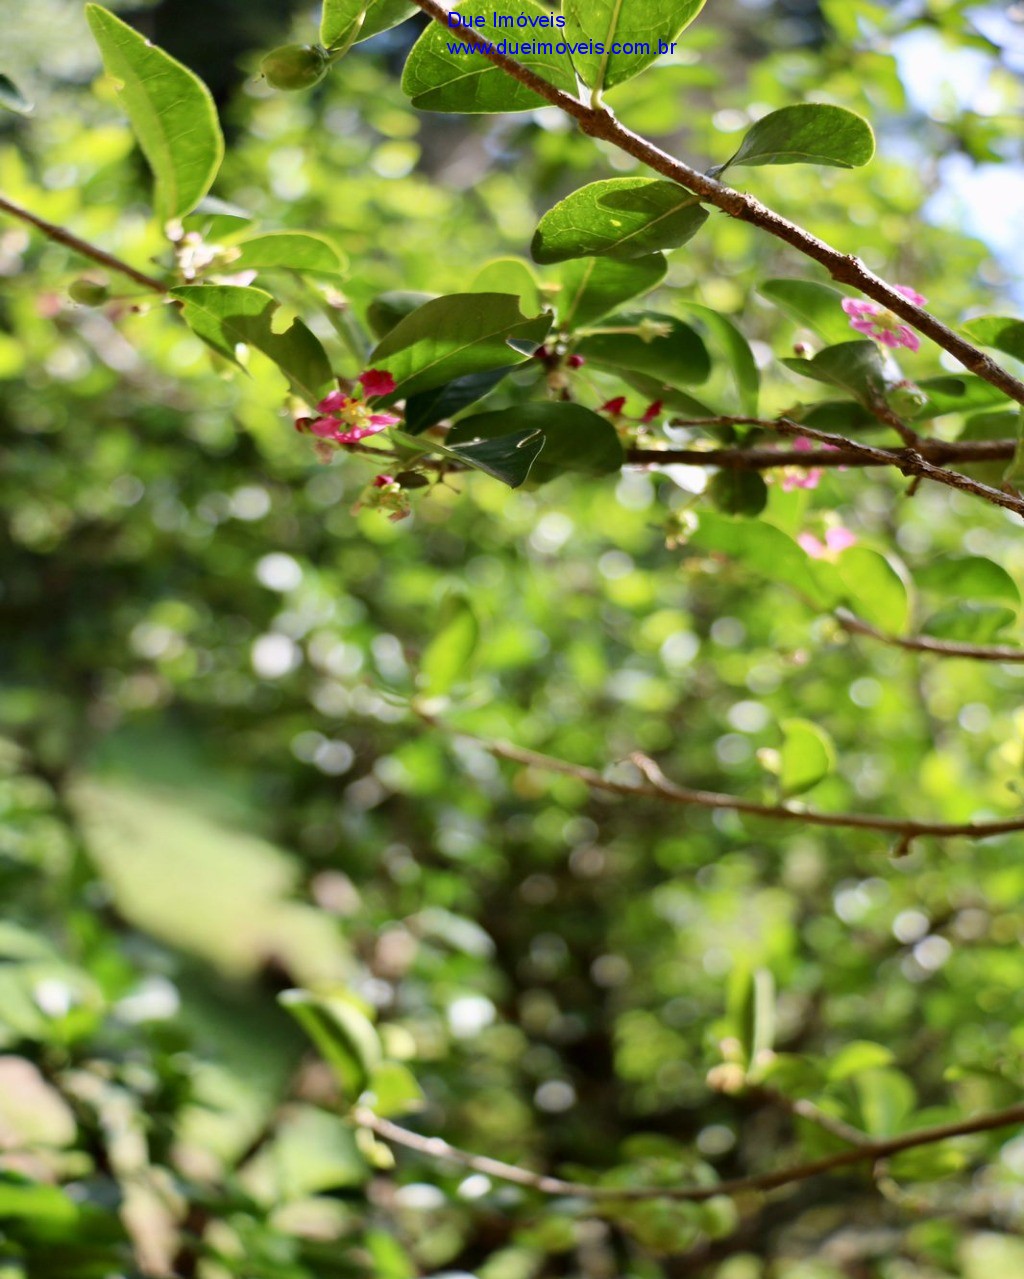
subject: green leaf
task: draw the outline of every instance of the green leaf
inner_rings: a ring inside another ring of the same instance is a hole
[[[604,475],[620,470],[623,463],[623,450],[615,429],[607,419],[577,404],[558,402],[535,402],[508,409],[462,419],[449,433],[448,442],[451,447],[476,439],[486,440],[499,438],[516,429],[540,430],[545,441],[543,459],[534,466],[532,476],[535,481],[544,482],[568,471],[594,475]]]
[[[282,269],[334,276],[340,275],[347,268],[347,260],[325,237],[309,232],[279,231],[259,235],[236,243],[242,254],[230,264],[230,271]]]
[[[437,295],[421,291],[405,290],[395,290],[380,294],[369,304],[366,314],[367,322],[375,337],[380,340],[402,320],[429,301],[434,301]]]
[[[893,1059],[893,1052],[886,1046],[868,1041],[852,1041],[841,1048],[830,1060],[827,1067],[829,1081],[838,1082],[854,1076],[865,1071],[889,1065]]]
[[[630,177],[602,180],[581,188],[556,205],[543,216],[532,241],[531,252],[536,262],[548,264],[595,255],[605,255],[620,259],[633,259],[664,249],[676,248],[690,240],[707,220],[708,212],[699,205],[696,197],[675,183],[666,180]]]
[[[398,1062],[384,1061],[373,1070],[368,1081],[363,1101],[378,1116],[386,1118],[421,1110],[425,1103],[423,1092],[409,1068]]]
[[[753,125],[730,160],[715,171],[720,173],[733,166],[753,166],[805,163],[849,169],[866,165],[874,156],[875,142],[870,125],[859,115],[842,107],[826,104],[811,103],[791,106],[769,113]]]
[[[225,285],[191,285],[174,288],[170,293],[184,303],[183,317],[195,333],[226,358],[238,365],[235,347],[240,343],[260,351],[278,365],[296,393],[313,406],[322,398],[332,381],[330,364],[320,342],[300,319],[296,318],[285,332],[275,332],[272,326],[278,304],[272,296],[256,288]]]
[[[1005,402],[1007,397],[1002,391],[980,378],[972,375],[946,375],[922,380],[917,384],[927,397],[927,402],[915,416],[915,420],[929,419],[950,412],[969,412]],[[960,438],[971,438],[965,435]]]
[[[1024,320],[1006,317],[986,316],[972,320],[964,326],[964,331],[970,339],[980,345],[995,348],[1019,360],[1024,361]]]
[[[224,143],[212,96],[200,78],[107,10],[97,4],[87,4],[86,15],[108,74],[118,82],[117,95],[155,178],[155,210],[161,224],[187,215],[209,191],[223,159]]]
[[[817,609],[830,609],[840,601],[841,585],[831,571],[833,566],[812,561],[791,537],[776,527],[761,521],[755,523],[735,520],[705,511],[700,514],[699,526],[688,544],[698,550],[725,555],[740,562],[759,579],[766,579],[791,588]]]
[[[398,25],[417,11],[415,5],[406,0],[323,0],[319,38],[322,45],[330,50],[344,48]]]
[[[26,99],[17,86],[8,76],[0,73],[0,107],[18,114],[27,115],[33,110],[33,104]]]
[[[843,294],[830,286],[813,281],[794,279],[770,279],[760,285],[758,291],[799,323],[811,328],[828,343],[842,343],[850,336],[849,319],[842,310]]]
[[[444,696],[465,677],[477,649],[480,636],[479,622],[470,600],[461,593],[453,592],[446,596],[441,606],[437,627],[431,640],[423,653],[420,665],[420,686],[429,696]]]
[[[464,409],[488,395],[511,370],[504,368],[464,376],[444,385],[407,398],[405,412],[405,428],[408,433],[415,435],[442,421],[453,417]]]
[[[529,264],[520,258],[506,257],[492,260],[484,265],[474,278],[468,290],[470,292],[511,294],[517,297],[524,313],[534,313],[542,309],[540,284]]]
[[[883,555],[867,548],[855,546],[839,554],[835,568],[845,588],[846,599],[853,612],[876,627],[893,635],[900,635],[904,633],[908,623],[910,607],[907,590],[902,579]]]
[[[648,403],[658,400],[662,401],[664,408],[694,419],[717,417],[717,411],[700,400],[660,379],[628,369],[619,370],[622,381],[642,394]]]
[[[682,301],[677,304],[700,321],[720,344],[724,351],[737,386],[744,413],[750,416],[757,416],[760,386],[760,375],[749,343],[730,318],[711,308],[694,302]]]
[[[440,386],[466,375],[515,366],[529,358],[529,350],[541,345],[551,326],[552,318],[548,313],[529,318],[521,313],[517,297],[506,294],[467,293],[432,299],[401,320],[383,339],[371,355],[371,366],[389,371],[396,380],[396,391],[386,402]]]
[[[659,57],[659,44],[672,45],[683,30],[698,16],[706,0],[564,0],[563,9],[566,20],[564,38],[576,44],[582,43],[604,46],[604,52],[578,52],[574,55],[577,71],[586,85],[597,91],[608,89],[635,76]],[[612,52],[612,44],[641,46],[635,52]]]
[[[768,488],[762,476],[758,472],[739,470],[721,470],[715,474],[708,486],[708,495],[717,510],[729,515],[751,517],[761,514],[768,502]]]
[[[0,1220],[29,1219],[52,1226],[68,1226],[77,1221],[81,1211],[80,1207],[62,1190],[55,1186],[36,1183],[4,1173],[0,1177]]]
[[[471,53],[449,53],[449,44],[465,42],[466,31],[431,23],[414,46],[405,64],[401,86],[416,108],[438,112],[491,113],[533,110],[548,105],[546,99],[513,78],[474,49]],[[470,0],[457,8],[460,17],[486,17],[486,26],[471,28],[475,34],[499,46],[502,40],[522,43],[525,35],[514,23],[520,15],[539,19],[551,15],[534,0]],[[561,90],[575,94],[576,80],[569,55],[550,52],[518,54],[515,60]],[[559,32],[542,28],[529,31],[529,43],[540,41],[554,47],[559,41]],[[511,19],[511,25],[503,25],[502,19]]]
[[[795,372],[810,379],[839,387],[853,395],[860,403],[869,408],[883,400],[888,382],[883,360],[876,344],[869,340],[855,340],[824,348],[811,359],[785,359],[781,362]]]
[[[892,1068],[878,1068],[859,1072],[853,1080],[859,1104],[864,1129],[870,1136],[881,1137],[893,1135],[903,1129],[915,1106],[916,1098],[913,1086],[906,1076]]]
[[[569,332],[593,323],[625,301],[654,289],[663,279],[667,270],[667,262],[663,255],[657,253],[632,261],[620,261],[608,258],[595,257],[569,260],[561,271],[562,291],[558,300],[559,326]]]
[[[915,571],[915,580],[921,588],[957,599],[986,600],[1007,604],[1015,608],[1020,605],[1021,599],[1019,588],[1013,578],[1002,566],[983,556],[943,556]]]
[[[624,312],[608,317],[598,331],[578,342],[576,350],[588,360],[598,366],[635,371],[665,381],[688,384],[705,382],[711,373],[711,361],[701,337],[693,328],[672,316],[649,312]],[[624,331],[599,332],[604,326],[611,330],[622,330],[646,327],[653,331],[658,327],[666,331],[652,338]]]
[[[752,971],[748,967],[738,968],[729,984],[729,1015],[735,1035],[743,1049],[745,1062],[748,1067],[766,1063],[764,1057],[773,1050],[775,1035],[775,982],[770,970],[762,968]]]
[[[537,458],[544,448],[545,440],[543,433],[536,430],[523,430],[491,440],[487,439],[449,447],[431,439],[427,440],[392,428],[388,438],[421,454],[426,453],[439,455],[461,466],[478,470],[513,488],[518,488],[526,481]]]
[[[882,425],[875,416],[860,404],[852,401],[825,401],[803,409],[793,418],[814,429],[843,434],[870,426],[878,427]]]
[[[930,616],[920,627],[921,633],[936,638],[964,643],[983,644],[991,643],[1009,626],[1016,620],[1016,610],[997,605],[969,603],[948,605]]]
[[[381,1048],[379,1038],[365,1007],[361,1002],[343,992],[329,995],[319,995],[306,990],[292,989],[282,992],[278,997],[279,1002],[301,1025],[335,1073],[343,1088],[347,1100],[354,1103],[367,1085],[371,1075],[381,1062]]]
[[[791,797],[809,790],[835,769],[836,757],[834,746],[829,735],[813,722],[797,717],[780,722],[783,738],[780,754],[781,765],[779,775],[780,784],[785,797]]]

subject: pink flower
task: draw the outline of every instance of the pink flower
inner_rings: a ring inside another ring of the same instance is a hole
[[[363,388],[364,394],[367,398],[375,398],[380,396],[389,395],[395,391],[396,387],[395,379],[388,371],[372,369],[363,372],[358,379]]]
[[[813,490],[818,486],[823,474],[822,468],[814,467],[804,471],[792,469],[787,469],[782,473],[781,486],[783,492],[790,492],[798,489]],[[812,451],[812,442],[805,437],[796,437],[793,441],[793,450],[798,452]]]
[[[841,304],[843,309],[850,318],[851,327],[858,332],[863,333],[884,345],[893,349],[904,347],[916,352],[920,346],[920,340],[916,333],[894,313],[874,302],[860,299],[844,298]],[[896,290],[917,306],[923,306],[927,299],[908,286],[896,286]]]
[[[387,474],[379,474],[372,482],[374,487],[379,488],[385,488],[396,483],[394,477]]]
[[[303,426],[296,424],[298,429],[306,428],[321,439],[341,444],[354,444],[400,422],[401,418],[393,414],[372,412],[367,401],[350,395],[340,389],[331,392],[318,403],[317,409],[321,416],[313,420],[303,419]],[[369,370],[360,375],[359,380],[368,396],[373,397],[389,393],[395,389],[395,382],[390,374],[379,370]]]
[[[840,526],[827,529],[823,543],[811,533],[801,533],[796,539],[801,548],[811,557],[817,559],[834,559],[838,554],[854,545],[858,538],[848,529]]]

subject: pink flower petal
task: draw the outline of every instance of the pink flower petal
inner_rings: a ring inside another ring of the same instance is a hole
[[[318,410],[322,413],[326,413],[337,412],[343,409],[349,402],[350,397],[340,390],[335,390],[328,394],[317,406]]]
[[[357,443],[364,439],[375,435],[384,430],[386,424],[378,425],[374,424],[366,427],[355,427],[334,436],[338,443],[345,444]]]
[[[363,388],[365,395],[369,398],[392,394],[396,388],[396,382],[391,373],[384,370],[372,369],[363,372],[358,379]]]
[[[895,286],[896,290],[917,306],[922,306],[926,304],[927,299],[913,289],[908,286]]]
[[[914,352],[918,351],[920,347],[920,340],[917,334],[907,326],[901,326],[897,332],[899,343]]]
[[[813,447],[811,441],[806,437],[795,437],[792,442],[792,447],[794,451],[811,451]]]
[[[836,527],[827,530],[825,537],[825,544],[828,550],[833,553],[839,553],[855,545],[857,541],[856,536],[849,530],[843,527]]]
[[[893,349],[899,348],[903,344],[900,336],[898,332],[886,329],[879,329],[874,335],[877,341],[886,346]]]
[[[382,428],[395,425],[401,421],[400,417],[393,414],[383,413],[378,413],[369,415],[369,421],[375,426]]]
[[[880,314],[883,308],[876,303],[859,299],[844,298],[841,303],[842,308],[847,315],[858,317],[872,317]]]
[[[871,336],[875,336],[877,327],[876,321],[871,319],[856,319],[851,321],[851,326],[854,330]]]
[[[827,553],[827,547],[810,533],[805,532],[798,535],[797,540],[798,545],[812,558],[819,559],[824,558]]]
[[[337,419],[330,417],[322,417],[311,422],[308,429],[314,434],[324,439],[336,438],[339,427]]]

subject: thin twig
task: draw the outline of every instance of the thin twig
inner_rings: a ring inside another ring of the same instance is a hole
[[[761,471],[789,467],[804,469],[856,469],[889,466],[898,467],[904,459],[899,450],[879,449],[873,456],[866,456],[855,447],[835,446],[819,450],[786,450],[766,446],[758,447],[731,446],[723,448],[631,448],[626,451],[626,463],[633,466],[660,466],[678,464],[719,467],[723,469]],[[1011,439],[948,442],[922,439],[917,451],[925,460],[940,465],[950,462],[961,462],[969,465],[1013,459],[1018,442]],[[772,423],[734,418],[687,424],[709,426],[755,422],[770,430]]]
[[[918,1130],[886,1139],[872,1140],[821,1159],[711,1185],[671,1187],[613,1187],[574,1182],[536,1173],[489,1157],[472,1154],[435,1137],[424,1137],[362,1108],[354,1112],[353,1119],[384,1140],[432,1158],[449,1160],[460,1166],[544,1193],[607,1201],[628,1201],[661,1199],[703,1201],[722,1195],[735,1196],[748,1192],[767,1191],[866,1162],[873,1163],[908,1150],[954,1138],[1024,1124],[1024,1105],[1020,1105],[956,1122]]]
[[[889,634],[878,629],[844,609],[837,609],[835,615],[837,620],[846,632],[871,638],[883,643],[910,651],[999,663],[1024,663],[1024,647],[1017,646],[979,645],[942,640],[921,636],[902,637]]]
[[[620,123],[607,107],[588,104],[559,89],[514,59],[488,47],[491,42],[475,30],[459,28],[459,40],[474,44],[483,56],[525,86],[575,119],[586,134],[613,145],[736,219],[756,225],[826,267],[832,278],[876,300],[954,356],[961,364],[1017,402],[1024,404],[1024,384],[984,353],[868,269],[857,257],[842,253],[798,225],[779,215],[755,198],[727,186],[675,158]],[[449,10],[437,0],[412,0],[416,5],[442,26],[449,28]]]
[[[29,224],[39,230],[50,239],[111,270],[127,277],[146,290],[165,296],[168,288],[161,281],[140,271],[123,261],[61,227],[49,222],[27,209],[0,195],[0,210]]]
[[[651,799],[678,805],[732,811],[773,821],[792,822],[829,828],[856,829],[894,834],[912,841],[925,835],[941,839],[957,837],[980,839],[1024,830],[1024,814],[1006,820],[959,823],[948,823],[856,813],[826,813],[811,809],[765,804],[728,794],[680,786],[668,780],[654,761],[637,752],[630,756],[630,760],[646,780],[641,784],[613,781],[594,769],[504,742],[488,740],[452,727],[420,707],[415,713],[429,725],[473,743],[497,758],[576,778],[591,789],[635,799]]]
[[[870,1136],[839,1118],[829,1114],[807,1099],[794,1099],[775,1089],[765,1086],[757,1086],[749,1090],[754,1097],[767,1101],[790,1114],[813,1124],[828,1133],[851,1145],[864,1146],[871,1143]]]

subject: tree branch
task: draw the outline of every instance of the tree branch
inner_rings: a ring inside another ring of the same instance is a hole
[[[424,1137],[360,1107],[353,1114],[354,1121],[384,1140],[434,1159],[445,1159],[469,1169],[551,1195],[565,1195],[603,1201],[628,1201],[664,1199],[700,1202],[722,1195],[735,1196],[748,1192],[767,1191],[866,1162],[874,1163],[908,1150],[958,1137],[1024,1124],[1024,1105],[1018,1105],[996,1112],[878,1140],[868,1140],[850,1149],[803,1164],[792,1165],[770,1172],[728,1180],[709,1186],[617,1188],[568,1181],[533,1172],[489,1157],[472,1154],[435,1137]]]
[[[883,643],[910,651],[999,663],[1024,663],[1024,647],[1017,646],[979,645],[940,640],[922,636],[902,637],[891,635],[876,628],[844,609],[837,609],[835,615],[836,619],[846,632],[871,638]]]
[[[473,29],[459,29],[459,40],[476,45],[481,54],[512,77],[578,121],[584,133],[614,146],[738,220],[754,224],[827,268],[832,278],[852,287],[883,305],[956,358],[961,364],[1017,402],[1024,405],[1024,384],[984,353],[868,269],[857,257],[842,253],[789,220],[785,219],[755,198],[727,186],[679,160],[620,123],[608,108],[589,105],[556,87],[514,59],[488,48],[489,41]],[[449,10],[437,0],[412,0],[422,10],[447,30]]]
[[[926,836],[942,839],[956,837],[980,839],[1024,830],[1024,814],[1006,820],[959,823],[948,823],[856,813],[829,813],[783,805],[769,805],[727,794],[680,786],[668,780],[654,761],[638,752],[630,756],[630,760],[646,780],[640,784],[613,781],[594,769],[504,742],[488,740],[452,727],[420,708],[415,711],[424,722],[449,734],[471,742],[497,758],[554,773],[574,777],[593,790],[636,799],[651,799],[678,805],[732,811],[773,821],[791,822],[835,829],[857,829],[897,835],[905,853],[914,840]]]
[[[50,239],[103,266],[130,279],[144,289],[166,296],[167,288],[161,281],[138,270],[123,261],[55,224],[51,223],[5,197],[0,196],[0,210],[33,226]]]

